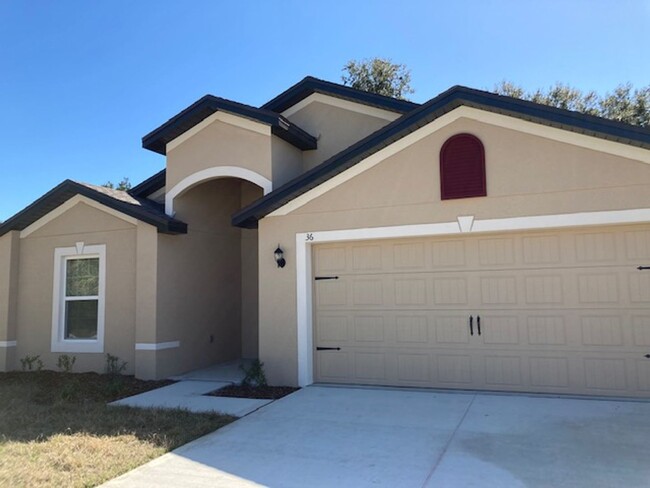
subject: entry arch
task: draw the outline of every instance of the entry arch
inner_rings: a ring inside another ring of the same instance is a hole
[[[268,194],[272,189],[272,182],[268,179],[260,174],[248,169],[236,166],[215,166],[194,173],[186,177],[174,186],[171,190],[166,193],[165,200],[165,213],[170,216],[174,216],[174,200],[191,188],[199,184],[213,179],[229,177],[242,179],[250,182],[262,188],[264,195]]]

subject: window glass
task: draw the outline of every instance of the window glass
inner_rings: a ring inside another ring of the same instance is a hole
[[[80,339],[97,339],[98,300],[78,300],[66,301],[65,306],[65,329],[64,338],[69,340]]]
[[[99,258],[84,258],[82,259],[69,259],[66,263],[66,297],[83,296],[98,296],[99,272]]]

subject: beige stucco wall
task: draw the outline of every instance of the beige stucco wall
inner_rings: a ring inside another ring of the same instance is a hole
[[[166,188],[170,191],[185,178],[201,170],[221,166],[235,166],[248,169],[272,181],[271,154],[271,142],[270,127],[268,134],[264,134],[216,120],[209,125],[187,139],[172,149],[168,148],[166,166],[167,170],[166,179]]]
[[[258,305],[259,301],[258,268],[258,233],[256,229],[241,229],[241,319],[242,350],[241,354],[243,358],[258,358],[258,324],[259,310]],[[244,207],[262,196],[262,190],[254,185],[247,182],[241,182],[241,207]]]
[[[458,216],[472,215],[480,219],[650,207],[650,165],[640,162],[485,124],[467,119],[460,119],[389,158],[374,167],[285,216],[264,218],[259,224],[260,282],[260,359],[265,363],[270,381],[276,384],[297,384],[295,233],[302,232],[457,221]],[[438,165],[439,148],[448,137],[459,132],[471,132],[482,140],[486,151],[487,197],[441,201]],[[272,252],[279,242],[285,250],[288,265],[283,269],[277,269],[272,262],[261,258]]]
[[[276,136],[272,136],[272,143],[273,188],[276,188],[302,173],[303,169],[303,152],[294,146]]]
[[[168,361],[158,361],[157,376],[161,377],[207,366],[215,363],[239,358],[242,350],[241,323],[241,305],[242,301],[241,282],[241,230],[230,225],[230,217],[241,205],[241,180],[225,178],[210,181],[196,186],[177,199],[175,205],[177,217],[188,224],[188,234],[172,236],[160,234],[158,244],[157,342],[180,341],[180,347],[165,353],[172,358]]]
[[[17,297],[18,291],[18,281],[19,239],[19,232],[13,231],[0,237],[0,343],[11,343],[16,340]],[[12,369],[15,361],[15,347],[7,344],[0,346],[0,371],[6,371]]]
[[[55,247],[74,247],[76,242],[83,242],[87,245],[106,244],[106,298],[104,353],[67,353],[77,358],[74,370],[104,372],[106,361],[105,354],[109,353],[128,363],[126,373],[133,374],[135,365],[134,350],[136,310],[136,226],[83,203],[79,203],[63,214],[21,240],[18,272],[19,292],[17,296],[17,340],[15,368],[20,368],[19,359],[27,355],[40,355],[47,369],[56,369],[56,363],[60,353],[50,353],[51,345],[54,255]]]
[[[353,111],[320,102],[312,102],[287,118],[295,123],[304,130],[318,139],[318,146],[316,150],[307,151],[303,152],[304,170],[310,169],[328,158],[389,123],[391,121]]]

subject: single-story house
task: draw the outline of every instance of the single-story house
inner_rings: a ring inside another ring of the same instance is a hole
[[[394,99],[307,77],[259,108],[207,95],[142,138],[144,148],[165,156],[165,169],[126,192],[67,180],[0,226],[0,370],[20,369],[20,358],[37,355],[52,370],[61,354],[75,355],[75,370],[103,371],[107,353],[128,362],[127,372],[142,378],[162,378],[238,358],[260,358],[271,384],[336,383],[650,397],[650,269],[650,184],[650,130],[455,85],[424,104]]]

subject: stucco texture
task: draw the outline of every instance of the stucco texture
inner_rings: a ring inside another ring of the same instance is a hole
[[[644,163],[468,119],[461,118],[386,159],[375,166],[286,215],[263,218],[259,223],[260,277],[260,358],[266,365],[271,382],[275,384],[297,384],[296,296],[296,233],[456,221],[458,216],[474,215],[476,219],[515,217],[609,210],[650,208],[650,165]],[[483,141],[486,155],[487,197],[442,201],[440,197],[439,156],[441,146],[450,136],[463,132],[473,134]],[[283,246],[288,266],[279,270],[268,257],[279,242]]]

